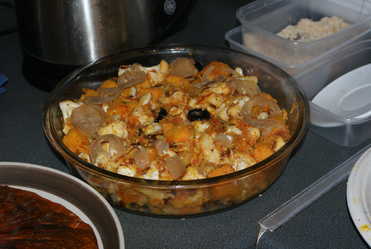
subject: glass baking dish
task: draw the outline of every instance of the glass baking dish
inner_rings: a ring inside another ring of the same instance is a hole
[[[61,81],[51,94],[48,102],[44,110],[44,120],[43,125],[44,131],[52,146],[79,175],[86,181],[101,192],[114,206],[145,214],[151,214],[165,216],[185,216],[211,212],[238,205],[258,195],[270,186],[282,173],[292,153],[299,144],[305,135],[309,121],[309,107],[306,99],[290,76],[272,64],[255,57],[225,48],[214,48],[206,46],[171,46],[169,47],[153,47],[130,50],[104,58],[81,69],[76,71]],[[94,88],[103,80],[115,76],[120,65],[126,65],[136,63],[147,66],[156,65],[162,60],[170,61],[176,58],[190,56],[201,65],[206,65],[212,61],[221,61],[233,67],[239,67],[244,71],[259,76],[261,89],[276,98],[281,106],[288,110],[288,125],[292,135],[288,143],[271,156],[249,168],[232,173],[215,177],[195,180],[184,180],[172,181],[143,179],[118,174],[95,166],[81,159],[63,144],[63,120],[59,105],[62,100],[79,98],[84,88]]]

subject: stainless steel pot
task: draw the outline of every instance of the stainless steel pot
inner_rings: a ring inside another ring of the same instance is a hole
[[[26,53],[43,61],[56,64],[73,65],[83,65],[102,57],[124,49],[145,46],[159,38],[181,21],[191,5],[191,0],[15,0],[22,46]]]

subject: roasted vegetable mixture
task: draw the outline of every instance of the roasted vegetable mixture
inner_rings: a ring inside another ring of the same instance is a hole
[[[197,68],[192,58],[180,57],[170,62],[162,60],[158,65],[147,67],[138,64],[124,65],[119,68],[117,77],[105,80],[97,89],[85,89],[79,99],[61,101],[60,106],[64,121],[64,133],[63,142],[68,149],[83,159],[101,168],[126,176],[156,180],[189,180],[209,178],[227,174],[247,168],[265,159],[281,148],[291,136],[287,126],[287,112],[279,107],[276,99],[260,90],[257,76],[245,75],[241,68],[232,68],[228,65],[217,61],[212,62],[201,68]]]

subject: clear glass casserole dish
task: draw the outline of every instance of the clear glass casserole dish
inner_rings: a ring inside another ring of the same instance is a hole
[[[81,177],[99,191],[115,206],[142,213],[171,216],[184,216],[205,213],[222,209],[240,204],[264,191],[280,176],[291,154],[303,138],[307,129],[309,112],[308,103],[292,78],[283,71],[270,63],[255,57],[225,48],[214,48],[206,46],[169,46],[163,47],[137,49],[126,51],[101,59],[74,72],[60,82],[51,94],[44,111],[43,124],[44,131],[53,148],[63,157],[69,166],[76,170]],[[233,173],[205,179],[167,181],[143,179],[121,175],[105,170],[83,160],[66,148],[62,141],[63,118],[59,106],[60,102],[67,99],[77,99],[81,94],[83,88],[95,88],[103,81],[116,75],[120,65],[138,63],[145,66],[157,65],[162,60],[170,61],[178,57],[191,57],[198,63],[203,66],[212,61],[221,61],[233,67],[239,67],[248,74],[258,76],[261,90],[270,94],[278,101],[280,107],[288,111],[288,125],[291,136],[285,145],[271,156],[260,162],[248,168]]]

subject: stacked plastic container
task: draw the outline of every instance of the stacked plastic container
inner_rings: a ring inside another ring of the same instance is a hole
[[[371,39],[371,31],[371,2],[364,0],[350,0],[346,1],[338,0],[259,0],[240,8],[237,12],[237,17],[242,25],[226,33],[226,39],[232,48],[258,56],[277,65],[295,78],[310,102],[311,112],[311,128],[317,133],[335,143],[344,146],[355,146],[371,138],[371,115],[359,115],[359,111],[355,107],[353,115],[351,111],[345,114],[332,112],[316,104],[311,100],[328,85],[341,76],[371,62]],[[318,40],[302,42],[289,40],[280,37],[276,34],[287,26],[296,24],[301,19],[319,20],[323,17],[339,16],[350,25],[341,31]],[[358,103],[359,107],[365,107]]]

